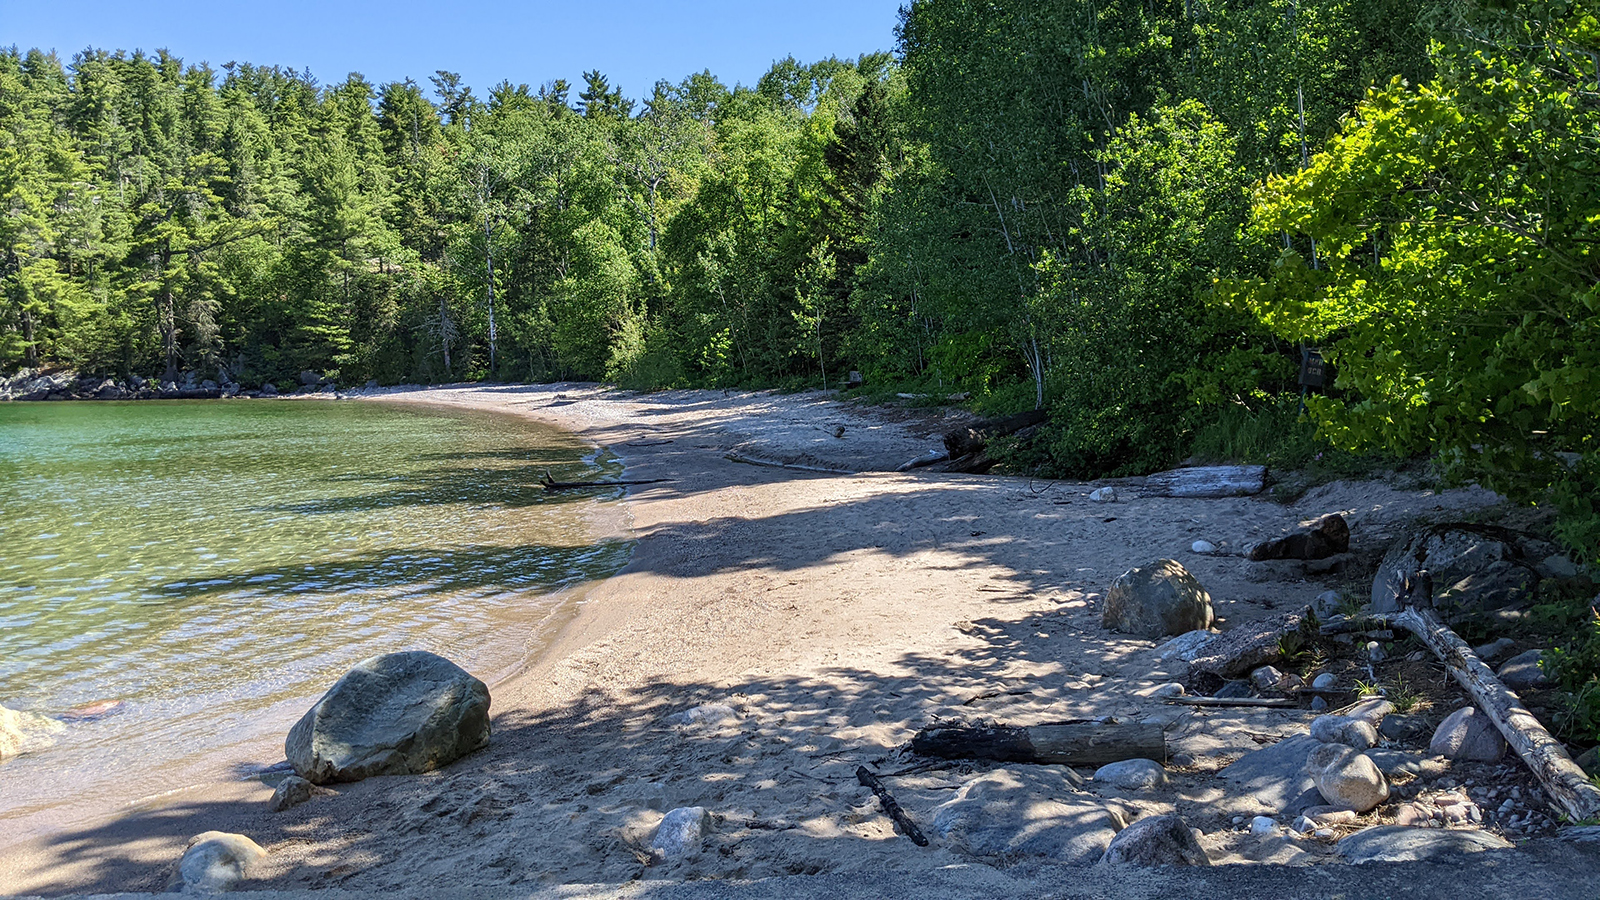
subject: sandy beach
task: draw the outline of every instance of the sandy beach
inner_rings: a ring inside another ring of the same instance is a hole
[[[628,490],[626,533],[637,542],[631,561],[619,575],[585,589],[577,615],[527,669],[495,685],[490,747],[431,774],[337,786],[282,814],[267,810],[271,787],[258,780],[206,784],[167,801],[21,843],[0,838],[0,887],[16,895],[161,889],[191,836],[210,829],[246,833],[270,852],[252,888],[327,888],[419,894],[542,885],[936,871],[974,861],[938,841],[919,849],[901,836],[854,774],[859,765],[886,773],[905,768],[903,744],[932,720],[990,718],[1018,724],[1103,716],[1162,724],[1173,759],[1173,784],[1152,794],[1086,786],[1126,820],[1175,809],[1200,831],[1213,862],[1251,862],[1249,837],[1231,823],[1262,810],[1217,788],[1211,775],[1224,764],[1308,722],[1302,710],[1207,710],[1167,705],[1148,691],[1181,675],[1183,664],[1157,659],[1156,643],[1102,630],[1097,603],[1110,581],[1128,568],[1168,556],[1182,562],[1210,592],[1223,629],[1305,603],[1340,581],[1249,581],[1240,550],[1328,512],[1345,514],[1357,552],[1377,553],[1417,517],[1443,518],[1492,505],[1495,495],[1474,489],[1441,493],[1380,483],[1324,485],[1286,506],[1261,498],[1210,500],[1134,499],[1092,504],[1089,484],[891,471],[931,447],[962,414],[859,406],[822,396],[707,391],[628,394],[582,384],[391,390],[366,398],[376,402],[445,404],[517,413],[566,429],[621,456],[630,478],[663,480]],[[891,787],[910,815],[923,822],[975,777],[996,775],[1048,794],[1051,766],[950,764],[894,777]],[[665,811],[702,805],[712,816],[704,851],[679,864],[650,866],[649,838]],[[1190,552],[1200,539],[1219,545],[1217,555]],[[1026,869],[1027,859],[991,863]]]

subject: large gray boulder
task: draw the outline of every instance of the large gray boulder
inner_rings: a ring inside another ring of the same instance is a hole
[[[299,775],[316,784],[357,781],[370,776],[412,774],[435,769],[488,744],[490,695],[485,684],[448,660],[425,651],[408,651],[371,657],[349,671],[291,728],[285,744],[286,757]]]
[[[1501,682],[1514,691],[1538,690],[1550,686],[1550,681],[1540,666],[1544,650],[1532,649],[1516,656],[1504,664],[1497,673]]]
[[[1142,866],[1188,865],[1197,866],[1210,866],[1210,861],[1191,830],[1177,814],[1166,814],[1141,819],[1120,832],[1111,842],[1103,859],[1103,863]]]
[[[1430,742],[1430,753],[1454,760],[1493,762],[1501,758],[1506,746],[1504,739],[1490,719],[1475,708],[1469,706],[1456,711],[1446,718],[1437,728]]]
[[[1335,852],[1352,864],[1379,862],[1413,862],[1497,849],[1511,849],[1513,845],[1501,838],[1483,831],[1434,829],[1397,826],[1375,826],[1352,834],[1339,841]]]
[[[1296,735],[1247,754],[1217,773],[1222,779],[1236,785],[1237,789],[1228,793],[1252,797],[1264,807],[1289,818],[1299,815],[1304,809],[1325,802],[1316,788],[1315,779],[1306,769],[1308,755],[1323,744],[1308,735]]]
[[[1529,598],[1539,576],[1524,558],[1517,534],[1506,529],[1492,526],[1456,523],[1432,526],[1414,534],[1405,543],[1392,549],[1384,558],[1371,589],[1372,612],[1379,615],[1397,612],[1403,583],[1424,568],[1432,575],[1435,603],[1445,615],[1458,612],[1490,612],[1517,607]]]
[[[1102,858],[1120,824],[1096,797],[1077,791],[1065,777],[1045,766],[993,770],[964,784],[954,797],[935,808],[931,830],[955,851],[988,861],[1012,863],[1026,859],[1084,866]]]
[[[1115,579],[1106,592],[1101,624],[1108,629],[1152,639],[1210,628],[1214,618],[1210,597],[1195,578],[1177,560],[1163,559],[1152,564],[1132,569]]]

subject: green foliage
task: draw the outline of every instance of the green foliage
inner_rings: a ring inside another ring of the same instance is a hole
[[[1567,633],[1573,635],[1565,646],[1549,650],[1541,657],[1541,668],[1567,696],[1559,723],[1564,733],[1584,742],[1600,743],[1600,611],[1591,606],[1586,609],[1586,621],[1578,621]]]
[[[1586,560],[1600,559],[1600,537],[1588,499],[1598,487],[1594,423],[1600,416],[1596,329],[1600,303],[1593,233],[1600,216],[1600,164],[1591,144],[1600,116],[1592,90],[1600,38],[1592,3],[1554,0],[1478,10],[1441,44],[1436,79],[1414,86],[1398,79],[1370,93],[1341,131],[1301,174],[1270,178],[1257,197],[1256,226],[1304,236],[1276,264],[1270,277],[1226,285],[1222,294],[1288,339],[1320,342],[1338,373],[1339,395],[1314,400],[1312,411],[1329,440],[1342,447],[1382,446],[1401,453],[1434,452],[1454,479],[1480,481],[1517,499],[1562,501],[1570,515],[1563,533]]]
[[[1545,0],[1507,12],[1444,0],[1139,0],[917,0],[903,9],[898,54],[779,62],[753,87],[725,85],[708,72],[656,85],[636,102],[598,70],[536,90],[503,81],[480,99],[453,73],[375,86],[356,75],[326,86],[296,71],[234,63],[217,72],[170,56],[85,51],[66,65],[44,53],[0,52],[0,367],[69,364],[81,369],[290,382],[305,368],[353,381],[604,378],[641,389],[685,385],[833,386],[858,369],[875,391],[970,395],[986,414],[1046,407],[1051,421],[1031,445],[995,449],[1021,469],[1082,476],[1153,470],[1193,454],[1336,472],[1367,463],[1349,450],[1377,443],[1399,454],[1441,449],[1456,473],[1561,504],[1565,539],[1600,554],[1592,385],[1593,227],[1593,20],[1586,3]],[[1312,399],[1319,432],[1292,415],[1299,341],[1323,341],[1341,376],[1329,397]]]

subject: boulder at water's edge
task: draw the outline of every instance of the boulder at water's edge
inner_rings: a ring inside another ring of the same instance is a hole
[[[412,774],[436,769],[488,744],[490,695],[485,684],[448,660],[425,651],[407,651],[368,658],[346,673],[290,731],[285,743],[286,757],[299,775],[316,784],[357,781],[370,776]]]

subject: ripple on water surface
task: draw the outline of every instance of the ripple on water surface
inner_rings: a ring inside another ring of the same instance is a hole
[[[308,703],[354,662],[376,653],[421,647],[447,656],[485,678],[518,662],[541,623],[556,610],[553,591],[614,572],[626,558],[626,544],[600,535],[596,520],[615,499],[543,493],[536,481],[547,469],[559,479],[589,477],[611,466],[568,435],[505,416],[354,403],[238,401],[174,403],[0,404],[0,705],[56,715],[111,710],[71,724],[53,747],[5,762],[0,817],[62,802],[103,782],[158,770],[168,761],[214,755],[283,732]]]

